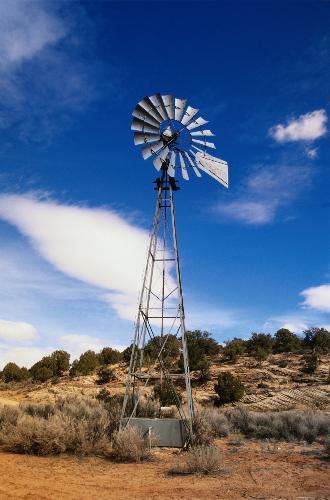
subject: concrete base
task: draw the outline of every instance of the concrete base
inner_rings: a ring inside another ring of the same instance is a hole
[[[164,447],[174,447],[181,448],[184,446],[186,433],[183,423],[180,419],[170,418],[159,419],[145,418],[130,418],[129,425],[137,428],[141,431],[143,435],[148,435],[150,431],[157,439],[157,446]],[[123,422],[127,422],[128,418],[124,418]]]

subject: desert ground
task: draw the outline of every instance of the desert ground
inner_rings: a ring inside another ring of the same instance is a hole
[[[156,499],[160,498],[187,499],[207,498],[236,499],[244,498],[265,499],[330,499],[330,464],[323,455],[322,448],[317,444],[310,445],[286,443],[270,443],[242,440],[230,436],[216,442],[223,455],[223,470],[220,474],[212,476],[170,476],[168,470],[177,458],[178,451],[164,450],[157,451],[153,460],[142,464],[117,464],[103,458],[91,457],[81,459],[69,456],[53,457],[39,457],[0,453],[1,478],[0,499],[30,498],[39,499],[95,499],[99,498],[124,499]]]
[[[242,498],[261,499],[330,499],[330,462],[325,453],[322,439],[311,443],[248,439],[239,434],[231,434],[215,442],[223,457],[219,474],[205,476],[193,475],[170,475],[169,470],[183,457],[183,452],[173,449],[156,449],[151,460],[141,463],[117,463],[109,456],[78,457],[67,455],[44,457],[14,454],[4,450],[0,452],[0,468],[1,474],[0,499],[32,498],[37,499],[91,499],[100,497],[113,499],[204,498],[238,499]],[[281,355],[273,355],[259,367],[249,357],[243,357],[235,364],[214,361],[211,369],[212,379],[204,385],[195,384],[194,391],[195,399],[199,408],[212,397],[212,387],[219,371],[230,371],[245,381],[246,393],[241,404],[248,409],[259,412],[291,410],[330,412],[330,386],[327,382],[330,355],[323,356],[316,374],[301,374],[301,356],[293,354],[285,355],[288,363],[284,369],[279,367]],[[20,403],[53,401],[57,397],[71,392],[94,397],[101,388],[95,384],[95,375],[73,378],[65,377],[55,384],[2,384],[0,394],[0,404],[16,406]],[[105,386],[113,394],[124,392],[125,367],[120,364],[115,368],[117,379]]]

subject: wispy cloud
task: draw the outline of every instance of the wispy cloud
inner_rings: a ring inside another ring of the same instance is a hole
[[[313,141],[323,136],[327,133],[327,129],[326,125],[327,121],[327,115],[325,109],[315,110],[315,111],[300,115],[298,118],[291,118],[286,125],[280,124],[274,126],[269,129],[269,134],[276,142],[282,143],[296,141]]]
[[[0,119],[0,129],[15,129],[14,136],[24,141],[29,141],[47,143],[72,120],[73,114],[82,110],[95,98],[92,82],[95,62],[86,60],[79,51],[79,31],[78,21],[72,22],[73,12],[80,8],[78,4],[74,5],[70,2],[70,9],[50,1],[38,1],[2,0],[0,7],[0,104],[2,108]],[[80,23],[84,23],[84,15],[76,16]]]
[[[275,165],[269,166],[259,166],[253,169],[251,173],[243,182],[236,195],[234,194],[233,201],[217,203],[214,209],[216,213],[226,219],[229,218],[246,224],[259,225],[270,223],[274,220],[279,209],[289,205],[295,200],[305,186],[309,183],[312,176],[310,168],[305,166]]]
[[[319,286],[307,288],[300,293],[304,298],[302,305],[310,308],[324,312],[330,312],[330,284],[325,284]]]
[[[35,327],[31,324],[24,322],[19,322],[7,320],[0,319],[0,340],[12,342],[21,341],[29,341],[35,339],[37,335],[37,331]]]

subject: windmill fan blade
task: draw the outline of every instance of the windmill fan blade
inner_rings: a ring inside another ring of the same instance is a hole
[[[174,119],[174,99],[172,95],[162,95],[162,100],[164,104],[167,114],[169,119]]]
[[[160,141],[155,144],[149,145],[141,149],[142,155],[145,160],[151,156],[164,146],[162,141]]]
[[[197,131],[191,132],[191,136],[215,136],[215,134],[214,134],[209,130],[199,130],[201,131]]]
[[[196,118],[198,119],[192,121],[187,127],[188,130],[191,130],[198,127],[203,125],[207,123],[208,123],[208,121],[201,117]]]
[[[164,137],[169,137],[169,138],[171,137],[173,132],[172,131],[171,127],[169,126],[167,127],[163,130],[162,135],[166,136]]]
[[[170,177],[174,177],[175,175],[176,158],[176,154],[175,151],[172,151],[171,153],[169,165],[167,170],[168,174]]]
[[[167,120],[168,118],[167,114],[161,95],[158,93],[153,96],[150,96],[150,99],[162,117],[163,120]]]
[[[149,124],[154,126],[159,127],[159,121],[154,118],[146,111],[138,105],[137,105],[132,114],[132,116],[144,121]]]
[[[199,168],[208,174],[226,187],[228,187],[228,165],[225,161],[207,154],[198,152],[195,157],[196,158],[196,162]]]
[[[192,145],[192,148],[199,152],[204,153],[204,150],[203,150],[198,147],[194,145]],[[190,149],[190,151],[195,157],[196,155],[196,153]]]
[[[185,180],[189,180],[189,176],[187,170],[184,159],[181,153],[180,152],[178,153],[181,167],[182,172],[182,176]]]
[[[179,99],[175,98],[175,120],[180,121],[184,112],[184,110],[186,106],[187,100]]]
[[[187,125],[193,117],[194,116],[198,113],[199,110],[197,109],[191,108],[193,107],[188,106],[181,120],[181,122],[183,125]]]
[[[156,135],[148,133],[138,132],[134,132],[134,144],[136,145],[140,145],[142,144],[155,142],[160,140],[160,134]]]
[[[205,145],[205,147],[207,147],[211,148],[216,149],[216,147],[214,143],[207,142],[206,140],[202,141],[204,140],[192,139],[193,142],[198,144]]]
[[[164,162],[165,162],[169,152],[169,148],[168,147],[164,147],[166,148],[159,153],[160,154],[156,153],[157,155],[155,159],[153,160],[153,164],[157,171],[158,169],[158,172],[161,168]]]
[[[185,151],[185,155],[187,158],[197,177],[201,177],[201,175],[196,166],[195,165],[194,161],[191,159],[190,155],[186,152]]]
[[[159,133],[159,126],[157,127],[153,125],[151,125],[142,120],[135,117],[134,117],[132,121],[131,130],[137,131],[146,132],[157,134]]]
[[[161,115],[154,106],[152,102],[148,96],[147,95],[144,99],[139,102],[137,106],[139,106],[143,109],[150,115],[160,123],[162,121],[162,117]]]

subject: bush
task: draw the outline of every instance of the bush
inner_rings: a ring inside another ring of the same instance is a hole
[[[219,473],[221,471],[222,459],[219,449],[213,446],[200,445],[202,446],[195,446],[181,458],[180,455],[180,460],[169,472],[172,474],[203,474],[203,475]]]
[[[316,349],[320,352],[324,352],[325,353],[330,351],[330,333],[327,329],[323,328],[312,327],[304,331],[304,342],[305,346],[311,349]]]
[[[203,418],[207,421],[211,428],[214,437],[218,438],[227,436],[230,432],[230,426],[228,420],[223,412],[216,408],[211,407],[207,407],[202,411]]]
[[[271,352],[273,347],[273,339],[270,334],[258,333],[252,333],[251,338],[247,342],[247,347],[248,353],[256,358],[259,364],[265,359],[266,359]]]
[[[274,412],[260,413],[248,411],[242,408],[227,411],[226,415],[233,429],[242,433],[247,436],[262,439],[273,439],[289,441],[303,440],[311,443],[318,437],[324,435],[328,435],[330,431],[330,416],[311,412],[300,412],[296,411]]]
[[[234,363],[237,361],[238,357],[244,354],[246,350],[247,346],[247,342],[243,340],[238,338],[235,338],[229,341],[226,341],[226,345],[223,351],[224,357],[228,360]]]
[[[278,364],[279,367],[282,368],[286,368],[288,366],[288,362],[285,360],[280,360],[280,362]]]
[[[304,364],[302,368],[302,371],[309,374],[315,373],[318,367],[319,363],[319,358],[316,352],[308,354],[305,354],[303,357]]]
[[[221,405],[228,403],[236,402],[243,398],[244,392],[244,386],[239,379],[228,372],[223,372],[225,373],[220,373],[217,380],[217,384],[214,385],[214,389],[218,396],[218,403]]]
[[[214,356],[220,352],[220,347],[218,343],[211,337],[209,333],[205,331],[196,330],[194,331],[187,331],[186,333],[189,362],[190,370],[197,371],[203,369],[200,362],[205,363],[205,358]],[[179,367],[183,370],[183,357],[181,353],[179,363]]]
[[[47,381],[48,380],[53,377],[53,373],[52,370],[46,367],[40,367],[34,371],[34,380],[42,383]]]
[[[280,328],[275,334],[274,339],[273,351],[276,353],[289,352],[293,352],[301,347],[301,342],[298,336],[293,333],[288,329],[284,328]]]
[[[100,385],[108,383],[111,381],[112,381],[116,380],[116,376],[114,371],[110,368],[104,367],[102,367],[98,370],[97,375],[98,373],[98,378],[96,381],[97,384]]]
[[[65,371],[69,370],[69,366],[70,354],[65,351],[58,350],[53,352],[50,356],[46,356],[36,363],[30,368],[30,372],[34,380],[41,381],[48,380],[41,380],[37,373],[46,374],[45,370],[40,369],[47,369],[49,374],[51,371],[51,376],[47,378],[58,377],[62,376]],[[40,376],[44,379],[45,375]]]
[[[329,439],[325,442],[324,447],[324,449],[327,456],[330,458],[330,439]]]
[[[99,364],[99,359],[96,353],[91,350],[89,350],[82,354],[81,353],[79,360],[75,360],[72,365],[70,371],[70,376],[83,375],[87,375],[93,373]]]
[[[30,376],[29,372],[25,367],[21,368],[16,364],[12,362],[10,362],[3,368],[2,375],[3,380],[7,383],[13,381],[13,382],[17,382],[28,379]]]
[[[155,384],[153,391],[153,398],[159,401],[161,406],[168,406],[180,404],[182,400],[181,394],[176,391],[165,382],[163,385],[159,384]]]
[[[112,448],[115,459],[119,461],[139,462],[150,457],[150,452],[148,439],[143,437],[140,431],[134,427],[128,426],[123,430],[115,431],[113,435]]]
[[[122,359],[122,353],[117,350],[110,347],[104,347],[101,351],[99,355],[99,358],[100,364],[109,365],[115,364],[120,362]]]
[[[193,441],[194,445],[208,445],[212,443],[214,439],[214,433],[211,424],[202,412],[197,412],[195,416],[193,424],[193,437],[194,437]]]
[[[109,416],[103,404],[93,399],[76,395],[72,395],[57,399],[55,403],[44,405],[22,405],[16,410],[17,414],[12,413],[0,426],[0,440],[7,449],[14,452],[41,455],[57,454],[64,452],[83,455],[102,451],[108,443],[107,436],[109,425]]]
[[[157,359],[159,352],[165,340],[166,340],[164,347],[162,350],[162,359],[167,363],[176,361],[179,358],[181,342],[177,338],[175,335],[163,336],[165,337],[157,336],[149,340],[145,347],[144,351],[146,356],[153,362]]]

